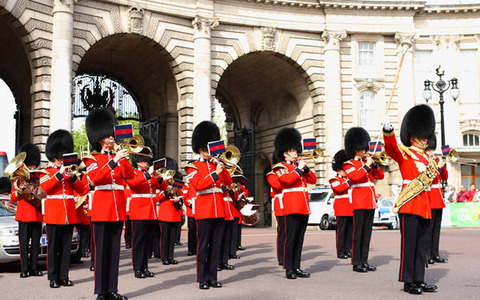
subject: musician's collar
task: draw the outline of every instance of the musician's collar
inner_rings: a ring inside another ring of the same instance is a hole
[[[102,154],[106,154],[111,155],[112,153],[112,151],[103,150],[102,148],[101,153]]]
[[[296,165],[296,162],[294,162],[286,160],[285,162],[292,165]]]
[[[362,161],[362,158],[357,156],[356,157],[355,155],[354,160],[361,161]]]
[[[202,162],[208,162],[208,160],[204,158],[200,157],[199,158],[198,160]]]
[[[138,171],[145,172],[147,172],[147,169],[144,169],[146,170],[139,168],[141,167],[138,167]]]

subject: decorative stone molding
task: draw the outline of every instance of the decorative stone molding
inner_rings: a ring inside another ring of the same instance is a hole
[[[38,109],[34,111],[34,117],[35,119],[40,118],[49,118],[50,116],[49,109]]]
[[[130,33],[142,34],[143,32],[143,26],[144,10],[141,8],[135,7],[131,7],[128,12],[129,20],[129,27],[128,29]]]
[[[340,50],[340,41],[347,37],[347,35],[346,31],[331,31],[325,30],[322,34],[321,36],[325,43],[324,47],[325,51],[332,50]]]
[[[218,18],[209,19],[205,18],[202,18],[196,15],[192,22],[192,25],[194,29],[194,38],[201,37],[210,37],[211,33],[211,29],[212,29],[218,26],[219,24]]]
[[[78,2],[78,0],[54,0],[53,10],[53,14],[57,13],[58,12],[62,12],[73,13],[74,9],[74,3]]]
[[[267,51],[274,51],[275,49],[275,35],[276,29],[272,27],[263,27],[261,28],[262,36],[262,50]]]
[[[361,92],[362,91],[370,90],[376,93],[377,93],[382,89],[384,88],[384,84],[380,83],[384,81],[382,79],[368,78],[356,78],[354,79],[356,83],[354,85],[357,90]]]
[[[455,48],[453,49],[458,49],[460,44],[460,42],[463,37],[462,35],[432,35],[431,38],[437,48],[438,49],[443,48],[448,49],[451,47]]]

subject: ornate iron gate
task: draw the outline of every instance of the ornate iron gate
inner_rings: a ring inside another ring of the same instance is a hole
[[[244,176],[248,179],[247,188],[249,192],[249,195],[254,196],[255,194],[255,150],[254,143],[255,139],[254,135],[255,129],[254,124],[250,124],[252,125],[248,128],[239,129],[235,128],[235,144],[239,149],[241,153],[241,158],[239,163],[244,172]]]
[[[155,117],[144,122],[142,122],[140,132],[141,135],[149,137],[154,141],[155,149],[152,149],[154,157],[154,158],[158,158],[159,153],[158,144],[159,146],[158,140],[159,142],[159,117]]]

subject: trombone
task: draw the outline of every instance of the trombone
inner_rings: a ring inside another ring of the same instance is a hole
[[[373,155],[372,158],[375,162],[381,165],[386,166],[391,166],[393,163],[393,159],[387,154],[385,150],[384,150],[377,154]]]
[[[128,139],[127,143],[119,143],[116,145],[123,145],[127,147],[128,151],[128,153],[133,154],[150,157],[153,158],[153,153],[150,147],[146,146],[145,145],[144,139],[141,135],[137,134],[136,133],[133,137]],[[149,153],[150,154],[139,153],[144,149],[148,149]]]
[[[206,152],[202,152],[208,159],[214,158],[218,159],[224,166],[231,175],[232,175],[237,171],[243,175],[243,171],[239,165],[238,167],[238,163],[240,160],[241,154],[239,148],[233,145],[230,145],[225,148],[225,152],[220,155],[219,157],[211,155]]]
[[[449,153],[445,156],[449,161],[451,163],[463,163],[463,164],[476,166],[477,162],[478,163],[476,159],[460,157],[458,153],[455,149],[451,149]],[[444,157],[444,155],[440,154],[434,154],[434,157]]]
[[[332,161],[325,161],[322,159],[329,156],[324,155],[324,150],[319,148],[318,148],[311,150],[311,153],[297,157],[297,160],[301,159],[304,160],[311,159],[314,163],[318,164],[322,164],[331,163]]]

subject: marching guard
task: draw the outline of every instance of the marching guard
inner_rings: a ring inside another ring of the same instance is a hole
[[[43,276],[43,272],[39,270],[37,264],[40,247],[40,241],[42,233],[42,226],[43,218],[41,210],[41,205],[34,206],[33,201],[37,201],[37,203],[42,200],[35,193],[34,189],[40,187],[38,181],[25,187],[23,193],[19,194],[12,183],[12,190],[10,195],[11,199],[11,203],[16,203],[16,210],[15,219],[18,223],[19,233],[19,242],[21,266],[20,278],[25,278],[32,276]],[[19,149],[19,153],[26,152],[26,157],[23,163],[27,166],[29,170],[33,170],[37,169],[40,163],[40,150],[35,144],[29,143],[24,143]]]
[[[346,259],[351,256],[353,233],[353,207],[349,192],[351,187],[350,181],[346,176],[345,172],[342,167],[344,162],[348,160],[347,153],[343,150],[339,150],[334,156],[334,160],[332,164],[332,169],[338,174],[329,180],[330,185],[334,194],[334,212],[337,220],[336,235],[336,243],[337,257],[341,259]]]
[[[276,159],[281,162],[273,166],[273,172],[278,176],[278,180],[281,185],[281,192],[283,196],[285,219],[285,224],[284,261],[283,266],[286,271],[286,278],[293,279],[300,277],[306,278],[310,277],[310,273],[305,271],[300,268],[304,237],[310,212],[309,199],[307,184],[315,184],[317,179],[313,171],[309,169],[305,161],[299,158],[302,150],[301,135],[295,128],[282,128],[277,134],[274,142]]]
[[[93,232],[95,251],[94,265],[95,279],[94,293],[98,295],[97,299],[128,299],[118,293],[118,277],[121,233],[123,228],[123,223],[126,219],[126,200],[124,192],[127,180],[132,179],[135,175],[134,171],[128,160],[128,150],[115,149],[116,153],[112,153],[115,144],[114,139],[114,127],[117,123],[116,117],[111,111],[104,109],[98,109],[90,112],[86,119],[86,131],[88,139],[94,150],[91,155],[83,158],[85,164],[87,168],[87,176],[95,184],[95,191],[89,204],[91,210],[90,214]]]
[[[376,267],[368,264],[368,257],[373,224],[373,220],[376,203],[374,184],[374,179],[384,179],[384,174],[380,167],[373,161],[372,157],[368,154],[370,137],[367,131],[361,127],[353,127],[348,130],[345,136],[345,150],[349,160],[343,164],[343,168],[352,185],[352,197],[354,214],[353,218],[354,224],[352,252],[352,257],[353,271],[358,272],[376,271]]]
[[[48,249],[47,254],[47,264],[48,278],[50,281],[50,288],[57,288],[61,286],[72,286],[73,282],[68,277],[69,272],[71,244],[74,224],[78,223],[75,206],[74,191],[80,194],[84,194],[88,192],[88,185],[74,174],[69,167],[63,166],[63,154],[73,153],[74,143],[72,134],[65,130],[61,129],[51,133],[47,140],[46,147],[46,156],[53,165],[44,169],[48,173],[41,177],[40,181],[42,187],[46,193],[44,220],[46,224],[47,230]]]
[[[224,220],[225,214],[223,194],[221,184],[229,186],[233,183],[230,175],[224,167],[222,163],[215,158],[208,155],[208,142],[220,140],[220,132],[218,126],[209,121],[203,121],[195,127],[192,137],[192,148],[194,152],[199,154],[200,158],[195,162],[189,164],[185,167],[188,177],[189,184],[196,190],[195,211],[195,219],[197,223],[197,235],[198,239],[197,252],[197,281],[200,289],[219,288],[223,286],[217,279],[217,267],[219,259],[222,234],[224,229]]]
[[[417,105],[410,109],[405,115],[402,122],[400,138],[403,145],[398,145],[394,131],[387,117],[383,122],[383,131],[385,150],[390,157],[398,163],[403,182],[402,189],[392,211],[398,211],[400,220],[401,246],[401,253],[399,273],[399,281],[404,283],[404,291],[411,294],[420,294],[424,292],[434,292],[438,287],[433,284],[428,284],[424,282],[426,250],[427,242],[427,228],[431,217],[430,196],[427,190],[437,172],[435,163],[424,152],[429,140],[433,138],[435,131],[435,120],[433,110],[428,105]]]

